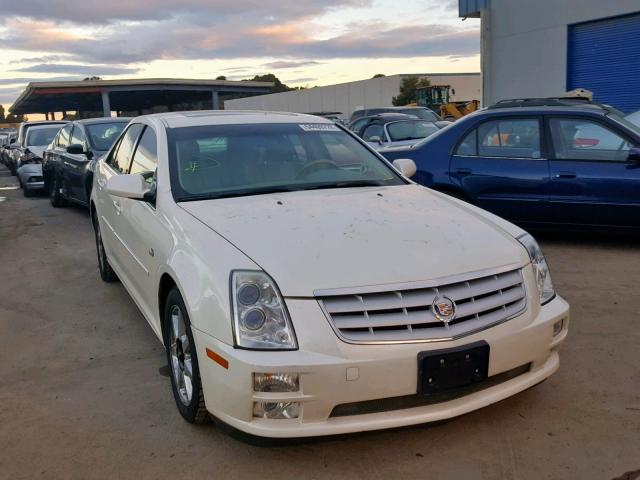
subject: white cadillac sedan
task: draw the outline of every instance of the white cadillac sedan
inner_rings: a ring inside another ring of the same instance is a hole
[[[105,281],[120,279],[166,349],[176,407],[188,422],[202,422],[210,415],[242,432],[261,437],[299,437],[363,431],[442,420],[480,408],[532,387],[554,373],[559,365],[558,348],[568,334],[569,305],[555,293],[545,259],[534,238],[521,229],[482,210],[410,182],[415,166],[410,160],[396,160],[394,167],[348,131],[324,119],[300,114],[220,111],[148,115],[133,120],[112,148],[97,164],[90,208],[95,231],[100,274]]]

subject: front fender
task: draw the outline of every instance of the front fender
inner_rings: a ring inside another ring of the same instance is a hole
[[[158,290],[163,275],[169,275],[177,286],[188,309],[191,322],[195,328],[229,345],[234,345],[231,316],[230,295],[230,273],[235,269],[260,270],[260,268],[238,249],[207,226],[176,205],[170,221],[174,239],[173,249],[167,254],[167,261],[161,264],[158,279]],[[158,304],[158,312],[165,307]]]

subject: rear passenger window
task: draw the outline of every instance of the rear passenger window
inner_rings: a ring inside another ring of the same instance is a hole
[[[135,152],[131,165],[130,174],[142,174],[148,184],[152,183],[157,164],[157,146],[156,135],[154,131],[151,127],[147,126],[144,131],[141,137]]]
[[[131,124],[123,135],[117,147],[113,149],[111,155],[107,158],[106,163],[119,173],[126,173],[129,169],[132,153],[139,135],[145,125],[139,124]]]
[[[486,122],[478,127],[478,152],[480,156],[487,157],[528,158],[540,158],[540,128],[538,119],[506,119]]]
[[[456,150],[455,155],[466,156],[477,156],[477,131],[478,130],[474,129],[466,136],[458,146]]]

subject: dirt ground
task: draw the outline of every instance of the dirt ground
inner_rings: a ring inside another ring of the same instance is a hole
[[[100,282],[96,262],[93,237],[87,213],[79,208],[53,209],[46,198],[25,198],[4,168],[0,172],[0,479],[188,478],[371,479],[612,479],[640,469],[640,241],[636,239],[594,237],[590,235],[541,236],[558,291],[572,304],[571,333],[561,353],[561,370],[543,384],[503,402],[445,423],[326,439],[286,447],[262,448],[240,443],[212,425],[197,427],[185,423],[177,413],[166,373],[163,349],[121,285]]]

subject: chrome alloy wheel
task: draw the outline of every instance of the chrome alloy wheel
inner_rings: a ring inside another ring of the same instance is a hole
[[[187,407],[191,404],[193,392],[193,369],[191,353],[191,347],[186,329],[182,311],[178,305],[172,305],[170,313],[171,320],[170,331],[170,347],[171,365],[172,371],[181,402]]]

